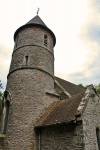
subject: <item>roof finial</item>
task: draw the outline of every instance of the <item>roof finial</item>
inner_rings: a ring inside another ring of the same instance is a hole
[[[40,8],[38,8],[37,11],[37,16],[39,14]]]

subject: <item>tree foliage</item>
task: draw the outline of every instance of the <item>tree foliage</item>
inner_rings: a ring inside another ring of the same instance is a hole
[[[0,81],[0,89],[4,88],[3,87],[1,80]]]
[[[97,85],[95,85],[96,90],[99,95],[100,93],[100,83]]]

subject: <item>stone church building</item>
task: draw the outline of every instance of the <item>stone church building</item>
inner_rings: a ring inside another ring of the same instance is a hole
[[[3,100],[3,106],[1,118],[0,123],[0,150],[100,150],[100,98],[92,84],[86,88],[74,84],[54,76],[54,47],[56,43],[56,38],[54,34],[45,24],[37,14],[34,18],[24,25],[17,29],[14,35],[15,46],[12,55],[12,59],[10,68],[9,73],[7,77],[7,84]]]

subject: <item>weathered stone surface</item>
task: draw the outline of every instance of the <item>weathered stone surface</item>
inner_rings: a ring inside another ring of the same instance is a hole
[[[51,150],[83,150],[84,148],[82,126],[80,125],[75,126],[75,125],[70,124],[68,125],[64,125],[48,127],[40,129],[39,136],[39,140],[40,140],[38,144],[38,149],[36,150],[39,150],[39,147],[41,147],[41,150],[48,150],[46,149]]]
[[[10,71],[11,72],[17,69],[19,69],[23,67],[23,68],[27,67],[28,68],[39,68],[49,73],[53,76],[54,74],[53,66],[54,64],[53,65],[54,60],[53,53],[50,53],[46,48],[40,47],[39,47],[35,45],[36,46],[28,46],[22,47],[16,50],[13,54],[11,66]],[[27,60],[27,65],[26,62],[26,56],[28,57]]]
[[[86,94],[85,98],[87,102],[87,104],[84,112],[82,117],[83,121],[83,130],[84,136],[85,150],[99,150],[98,147],[96,133],[96,128],[99,127],[100,129],[100,99],[95,93],[91,87],[89,87],[86,92]]]
[[[58,100],[57,98],[53,98],[53,99],[49,96],[47,96],[46,91],[48,91],[54,89],[54,65],[53,44],[53,39],[50,33],[41,28],[39,28],[34,26],[32,27],[26,28],[20,31],[17,35],[15,43],[15,47],[13,52],[11,64],[9,73],[8,78],[7,87],[6,89],[11,93],[12,101],[11,101],[9,117],[7,133],[7,137],[5,141],[8,149],[13,150],[28,150],[32,149],[35,150],[35,142],[36,140],[34,130],[34,125],[36,120],[49,104],[56,100]],[[47,48],[44,44],[44,35],[47,34],[48,38],[48,41]],[[5,144],[4,143],[3,149],[5,148]]]
[[[21,46],[29,44],[28,45],[30,44],[31,46],[31,44],[38,45],[43,46],[41,47],[46,47],[44,44],[44,35],[46,34],[48,37],[48,41],[47,46],[48,44],[47,48],[52,52],[53,50],[53,39],[50,33],[45,30],[41,28],[37,27],[33,26],[35,27],[32,27],[26,28],[20,31],[17,36],[15,40],[15,48],[21,47]]]

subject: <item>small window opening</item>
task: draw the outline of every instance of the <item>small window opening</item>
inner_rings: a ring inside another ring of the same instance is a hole
[[[100,129],[98,128],[96,128],[96,135],[97,139],[98,149],[100,150]]]
[[[25,64],[28,65],[28,56],[25,56]]]
[[[48,40],[48,38],[46,34],[44,36],[44,45],[47,46]]]

